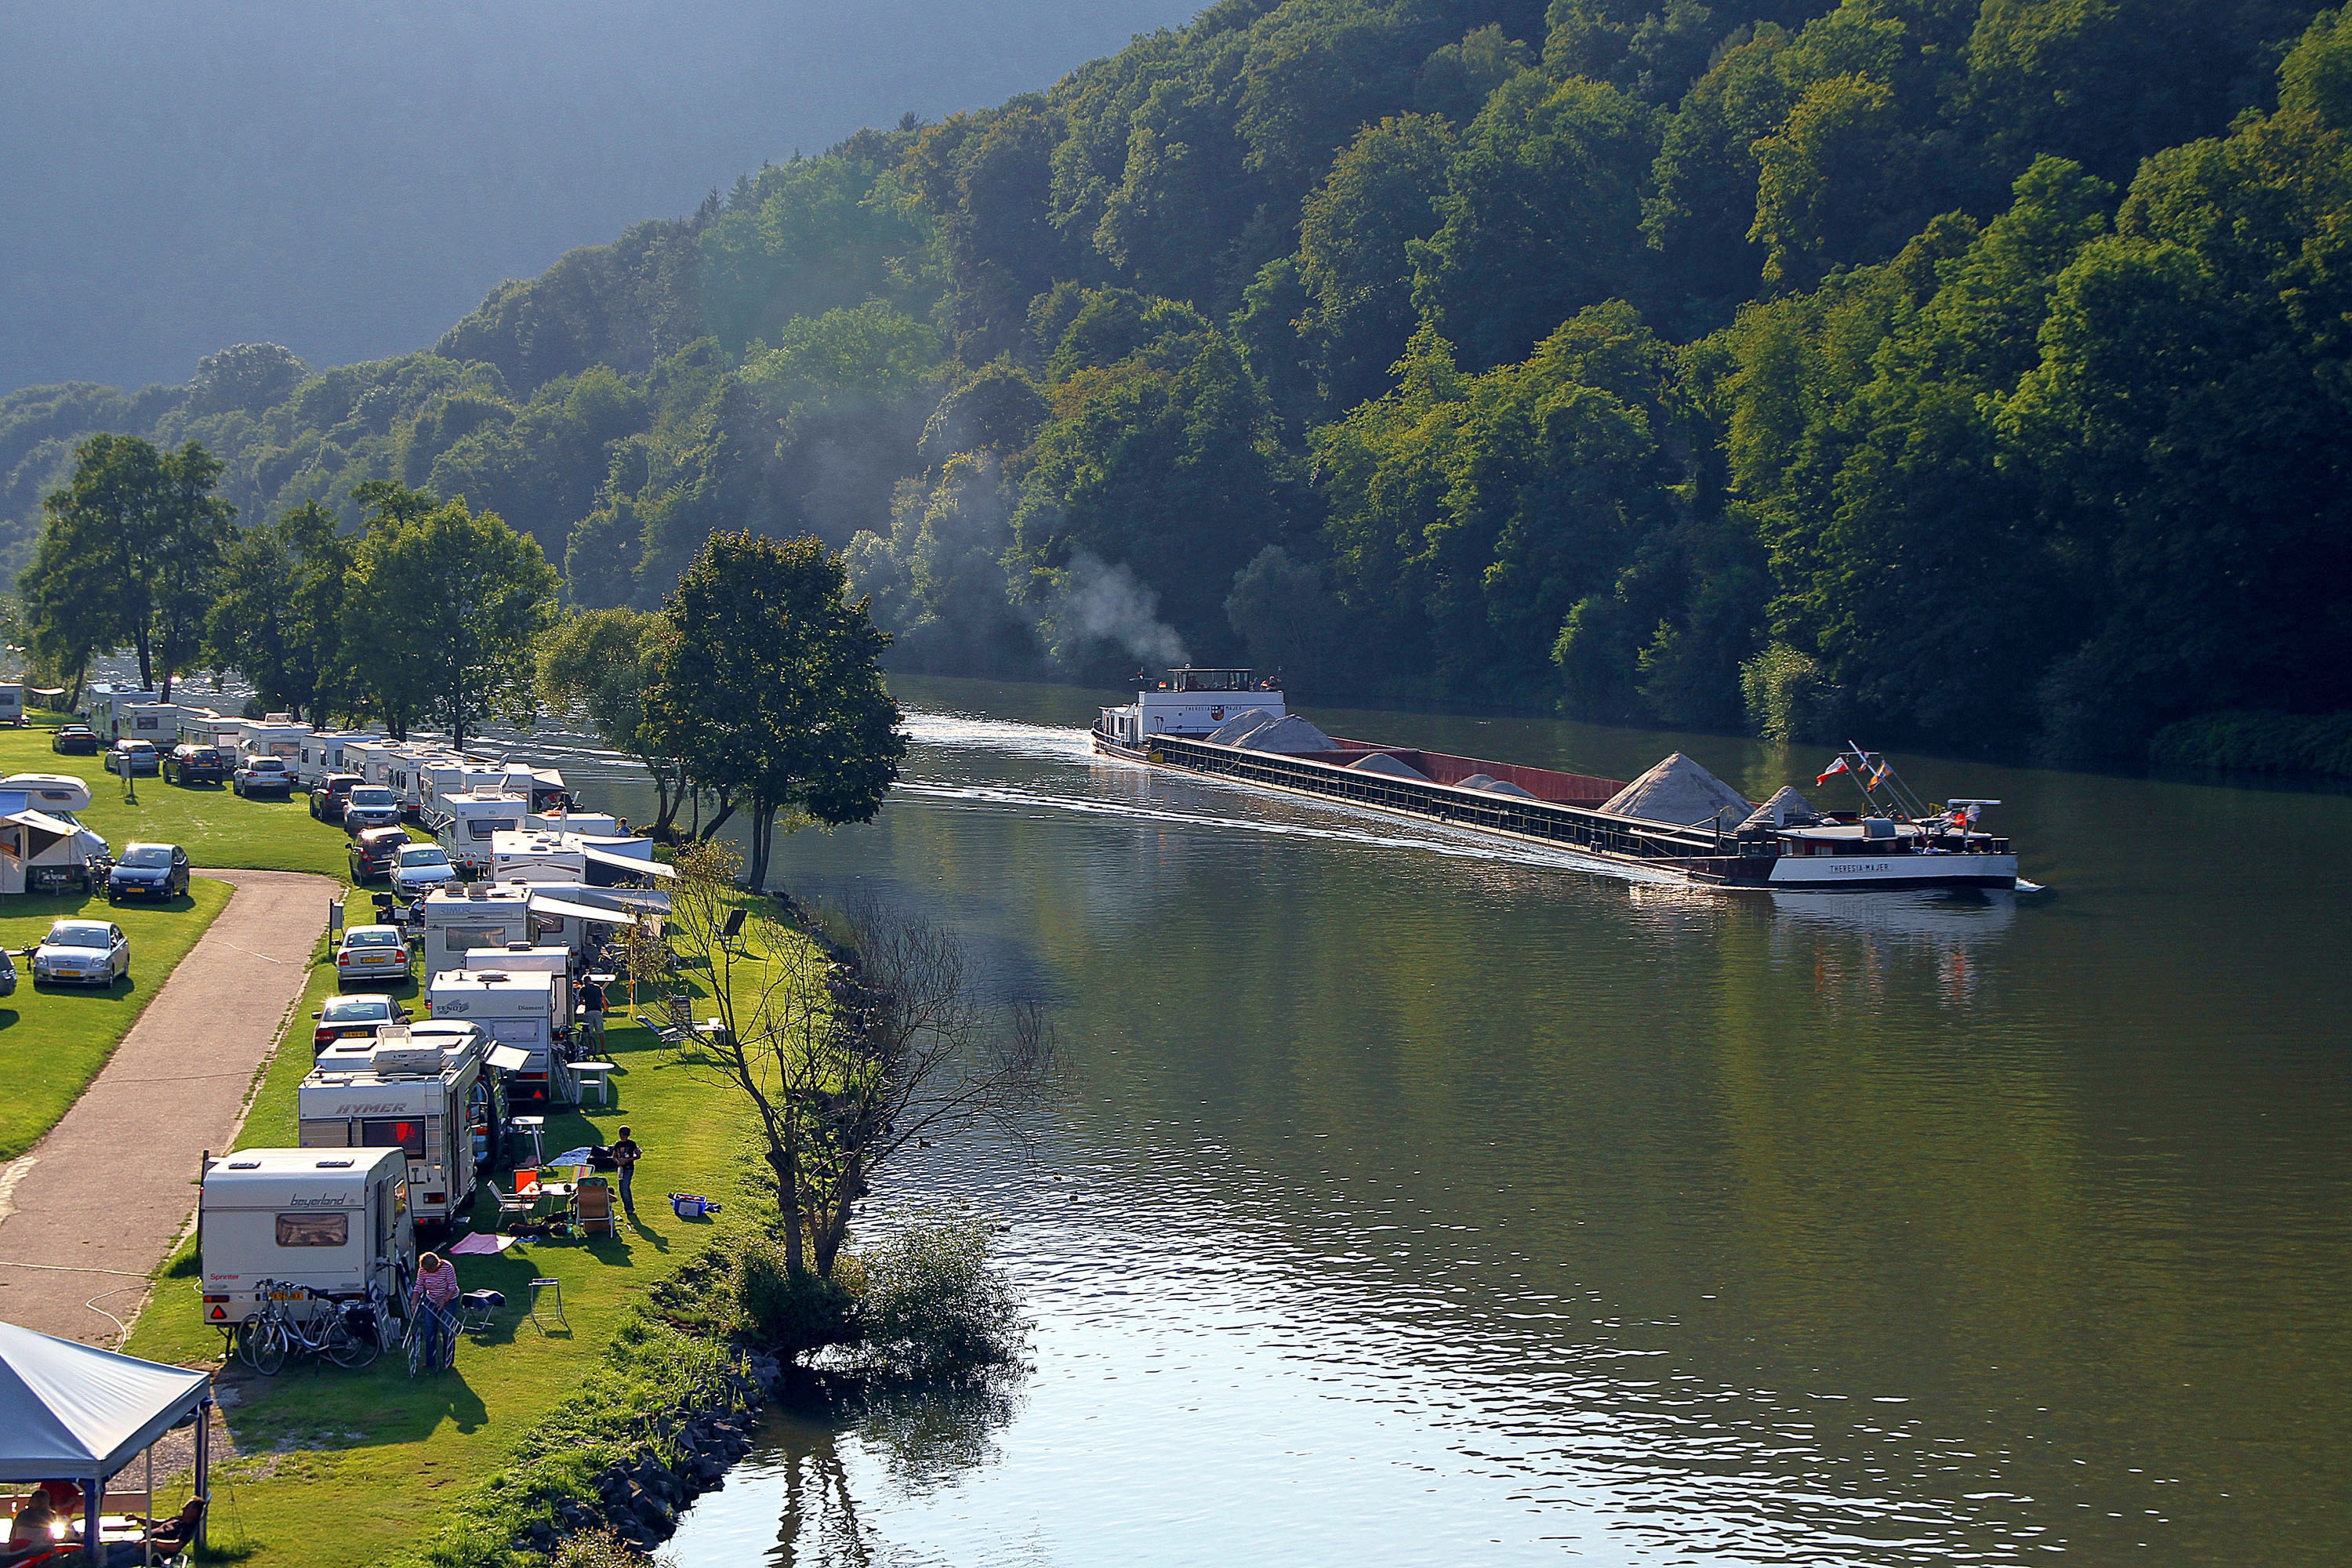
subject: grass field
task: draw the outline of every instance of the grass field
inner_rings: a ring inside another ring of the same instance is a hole
[[[0,1079],[11,1087],[0,1100],[0,1161],[21,1155],[63,1115],[102,1066],[163,982],[226,904],[231,889],[224,883],[196,876],[188,894],[166,902],[110,906],[104,895],[22,895],[0,901],[0,945],[17,952],[37,944],[56,919],[79,915],[113,921],[122,928],[131,943],[131,975],[104,990],[33,984],[30,960],[17,957],[18,984],[14,995],[0,999]]]
[[[234,1364],[223,1381],[235,1393],[227,1415],[242,1457],[218,1472],[211,1541],[219,1551],[261,1568],[376,1562],[395,1555],[430,1530],[433,1518],[504,1462],[524,1432],[570,1393],[611,1344],[626,1308],[730,1226],[749,1223],[752,1205],[730,1201],[718,1222],[675,1219],[664,1195],[676,1190],[735,1200],[749,1121],[738,1099],[681,1061],[644,1027],[611,1028],[605,1054],[619,1064],[614,1107],[551,1119],[545,1150],[613,1141],[625,1122],[646,1152],[637,1177],[639,1220],[610,1239],[524,1242],[499,1259],[457,1259],[464,1287],[501,1289],[508,1299],[491,1333],[463,1341],[454,1371],[415,1382],[394,1353],[359,1373],[293,1363],[273,1381]],[[218,1358],[220,1337],[201,1323],[189,1248],[170,1264],[125,1348],[132,1354],[188,1364]],[[294,1142],[296,1089],[310,1063],[303,1043],[310,1009],[335,987],[331,968],[320,968],[262,1086],[239,1147],[282,1146]],[[569,1326],[544,1334],[524,1316],[530,1279],[560,1279]],[[485,1195],[474,1211],[478,1228],[490,1229],[497,1211]],[[707,976],[688,971],[686,984],[707,994]]]
[[[117,852],[134,839],[173,842],[186,849],[199,872],[208,867],[290,870],[348,878],[347,837],[340,826],[317,822],[309,816],[307,795],[297,791],[287,802],[240,799],[226,786],[173,787],[153,775],[136,779],[137,804],[125,803],[122,780],[103,771],[100,757],[56,755],[49,748],[50,732],[61,720],[57,715],[36,714],[30,728],[0,730],[0,773],[38,772],[71,774],[90,781],[92,807],[77,815]]]

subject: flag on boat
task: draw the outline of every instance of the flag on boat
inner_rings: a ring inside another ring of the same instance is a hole
[[[1816,785],[1825,784],[1829,778],[1850,771],[1848,760],[1845,756],[1841,755],[1816,777]]]
[[[1891,765],[1882,761],[1876,765],[1875,770],[1867,775],[1867,781],[1870,787],[1875,788],[1884,784],[1891,772]]]

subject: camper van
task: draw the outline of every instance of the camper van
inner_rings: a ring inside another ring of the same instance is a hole
[[[522,888],[502,889],[478,882],[470,887],[446,886],[429,892],[425,900],[422,944],[423,972],[429,976],[445,971],[464,969],[467,952],[476,948],[502,949],[513,942],[530,941],[532,933],[528,895]]]
[[[21,723],[25,711],[26,689],[23,684],[15,682],[0,682],[0,724],[14,725]]]
[[[153,689],[118,685],[95,685],[85,689],[84,701],[90,724],[109,744],[121,734],[128,733],[127,710],[131,705],[155,703],[160,694]]]
[[[449,796],[477,793],[501,793],[507,773],[503,762],[478,756],[441,756],[420,767],[420,820],[427,828],[436,831],[447,813],[446,802]]]
[[[0,791],[25,791],[33,808],[72,820],[68,814],[89,809],[93,799],[89,783],[78,776],[36,773],[22,773],[0,777]]]
[[[492,866],[494,835],[520,830],[523,815],[530,809],[530,802],[521,795],[500,793],[469,792],[443,797],[444,816],[436,832],[451,862],[465,872],[478,876],[488,874]]]
[[[306,1149],[400,1148],[407,1154],[406,1176],[413,1215],[418,1226],[444,1230],[470,1206],[478,1181],[492,1173],[507,1119],[500,1077],[486,1063],[487,1036],[472,1024],[438,1021],[419,1026],[386,1025],[373,1037],[337,1041],[322,1051],[298,1089],[299,1142]]]
[[[254,1315],[257,1284],[265,1279],[301,1285],[339,1299],[362,1299],[372,1288],[381,1290],[395,1312],[405,1310],[402,1297],[415,1267],[415,1226],[408,1208],[405,1152],[392,1147],[380,1149],[258,1149],[241,1151],[208,1163],[202,1179],[198,1215],[203,1321],[214,1327],[228,1329]],[[316,1304],[296,1302],[289,1310],[303,1315]]]
[[[504,966],[496,968],[455,970],[433,974],[426,993],[435,1021],[459,1019],[477,1024],[489,1038],[494,1054],[498,1047],[512,1047],[524,1054],[507,1077],[508,1093],[514,1105],[577,1106],[578,1084],[566,1058],[573,1013],[568,977],[562,973]]]

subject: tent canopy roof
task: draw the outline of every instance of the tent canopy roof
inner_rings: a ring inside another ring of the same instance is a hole
[[[182,1419],[194,1415],[210,1397],[210,1374],[152,1363],[0,1322],[0,1481],[34,1481],[56,1478],[102,1482]]]

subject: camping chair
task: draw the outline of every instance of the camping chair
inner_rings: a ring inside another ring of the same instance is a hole
[[[729,912],[719,932],[719,944],[721,949],[740,956],[748,956],[741,945],[741,934],[748,910],[739,906]]]
[[[511,1192],[501,1191],[494,1182],[488,1183],[488,1189],[498,1206],[497,1228],[503,1232],[510,1220],[530,1218],[535,1205],[531,1198],[521,1192],[520,1172],[517,1172],[515,1190]]]
[[[609,1237],[617,1235],[613,1215],[612,1191],[606,1181],[597,1177],[583,1177],[574,1189],[574,1211],[583,1237],[600,1234]]]

